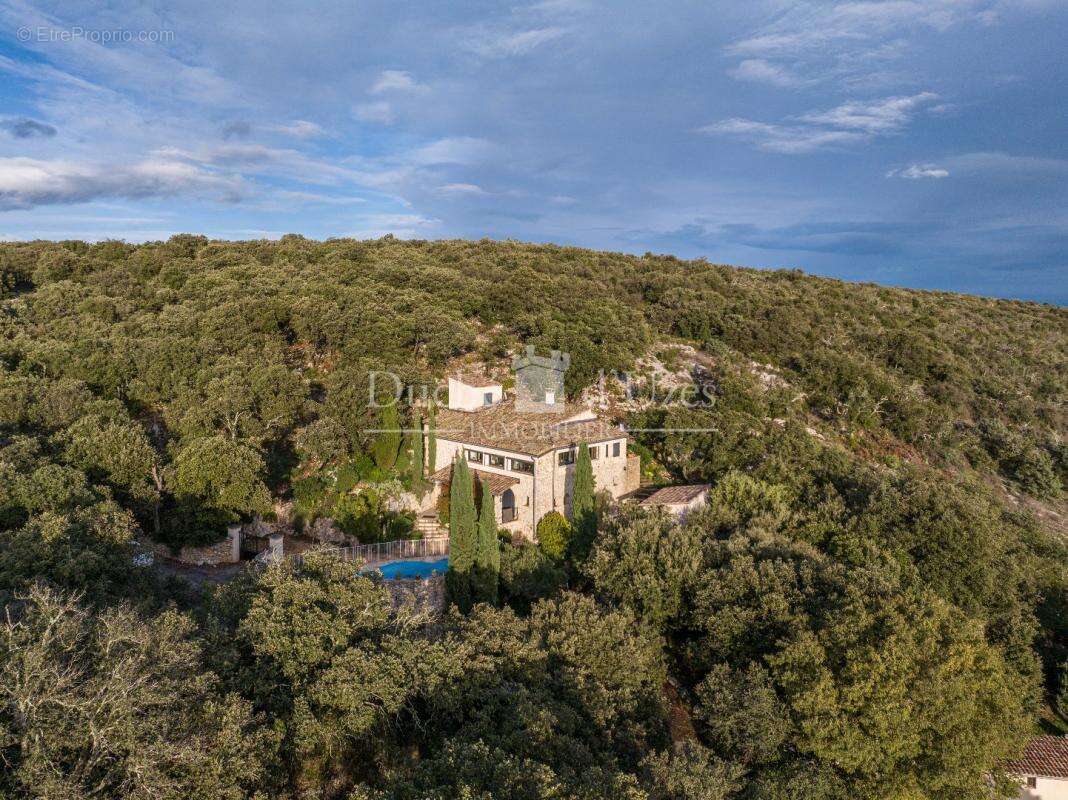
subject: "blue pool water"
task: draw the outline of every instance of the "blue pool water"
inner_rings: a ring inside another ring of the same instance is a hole
[[[378,565],[375,569],[380,570],[385,579],[397,579],[426,578],[435,573],[444,574],[448,568],[448,556],[434,560],[407,560],[388,562]]]

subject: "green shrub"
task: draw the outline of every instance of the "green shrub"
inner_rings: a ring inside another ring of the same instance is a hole
[[[532,604],[539,600],[551,597],[567,587],[567,574],[561,566],[532,543],[526,542],[517,546],[506,544],[501,549],[500,581],[502,600],[522,613],[528,612]]]
[[[318,512],[325,497],[327,489],[325,480],[316,474],[297,481],[292,484],[293,498],[299,512],[306,516],[312,516]]]
[[[541,518],[537,526],[537,536],[538,544],[544,554],[557,561],[563,561],[568,552],[573,532],[572,526],[564,516],[558,512],[552,511]]]
[[[348,462],[338,467],[336,471],[334,489],[339,494],[347,494],[359,483],[361,476],[360,470],[356,464],[352,462]]]
[[[1062,489],[1061,481],[1054,468],[1053,459],[1047,451],[1038,447],[1032,446],[1023,450],[1013,461],[1010,468],[1012,477],[1031,495],[1042,498],[1055,498],[1060,496]]]

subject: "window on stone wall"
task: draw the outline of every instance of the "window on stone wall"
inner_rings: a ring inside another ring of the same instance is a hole
[[[614,442],[612,446],[612,453],[614,457],[618,457],[620,455],[620,451],[621,443],[619,442]]]
[[[483,463],[483,452],[467,449],[466,452],[468,461],[474,463]]]
[[[595,460],[598,459],[600,450],[599,446],[594,446],[589,447],[589,451],[591,460]]]
[[[505,461],[503,456],[490,453],[487,456],[487,464],[490,466],[503,468]]]
[[[558,465],[563,466],[570,465],[575,462],[575,450],[568,450],[566,451],[561,451],[558,455]]]
[[[526,473],[530,474],[534,474],[534,463],[528,461],[517,459],[511,459],[511,468],[513,471]]]

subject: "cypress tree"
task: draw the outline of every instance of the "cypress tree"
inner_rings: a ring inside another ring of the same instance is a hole
[[[574,530],[574,536],[572,542],[572,558],[582,559],[588,554],[597,530],[597,523],[595,505],[595,484],[588,445],[582,442],[578,449],[572,493],[572,523]]]
[[[500,565],[500,546],[497,534],[498,529],[493,498],[488,486],[483,485],[481,509],[479,517],[474,561],[473,584],[475,600],[493,604],[497,603]]]
[[[430,473],[436,470],[436,454],[437,450],[436,435],[436,403],[431,398],[428,408],[428,428],[427,451],[427,468]]]
[[[377,415],[379,432],[375,440],[372,444],[372,454],[376,465],[383,470],[392,470],[396,464],[397,458],[402,442],[402,436],[397,408],[395,403],[391,403],[380,409]]]
[[[424,446],[423,441],[422,418],[420,412],[416,409],[413,420],[413,440],[411,469],[412,485],[417,492],[422,493],[425,485],[424,480],[426,474],[424,460]]]
[[[471,577],[474,560],[477,526],[472,477],[465,460],[458,455],[453,465],[450,489],[450,554],[447,586],[451,600],[465,613],[470,610],[472,604]]]
[[[409,432],[402,433],[402,439],[399,451],[396,459],[394,470],[397,476],[409,475],[411,471],[414,445],[414,436]]]

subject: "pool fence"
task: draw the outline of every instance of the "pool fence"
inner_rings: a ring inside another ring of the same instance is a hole
[[[317,551],[330,553],[345,561],[360,561],[366,565],[373,565],[396,560],[419,558],[441,557],[449,555],[449,537],[436,537],[434,538],[402,540],[345,546],[331,546],[317,549]],[[304,562],[301,553],[288,557],[299,566]]]

